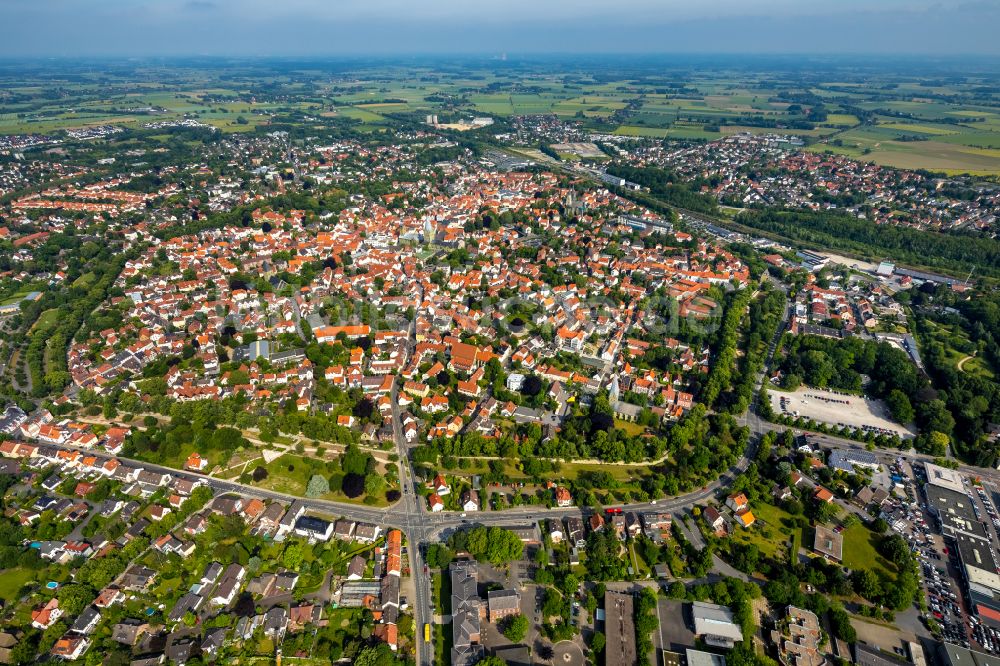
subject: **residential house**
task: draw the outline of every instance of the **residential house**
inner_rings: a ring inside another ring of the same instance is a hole
[[[480,507],[479,496],[477,491],[473,489],[466,489],[461,496],[461,504],[463,511],[469,512],[478,511]]]

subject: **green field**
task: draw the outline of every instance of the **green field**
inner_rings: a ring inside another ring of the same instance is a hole
[[[865,568],[874,569],[889,574],[895,575],[896,567],[877,552],[876,546],[879,536],[863,525],[855,525],[844,530],[842,534],[844,538],[843,545],[843,565],[851,569],[861,569]]]
[[[33,329],[46,330],[53,327],[57,321],[59,313],[57,309],[53,308],[45,311],[40,314],[34,325]]]
[[[17,303],[24,299],[28,294],[35,290],[29,287],[22,287],[15,292],[10,296],[2,301],[0,301],[0,305],[7,305]]]
[[[615,129],[615,133],[627,136],[662,138],[695,139],[713,140],[722,136],[722,132],[713,132],[698,128],[690,127],[664,128],[623,125]]]
[[[944,139],[953,140],[957,135],[943,137],[933,140],[905,142],[895,141],[887,134],[878,135],[876,131],[898,135],[898,131],[887,128],[883,130],[877,129],[851,130],[838,135],[842,145],[825,142],[811,145],[807,149],[816,152],[834,152],[865,161],[872,161],[883,165],[906,169],[925,169],[942,172],[947,174],[1000,175],[1000,149],[980,148],[953,143]],[[996,138],[1000,144],[1000,134]]]
[[[647,430],[644,426],[634,423],[628,421],[624,421],[620,419],[615,419],[614,421],[615,427],[625,431],[627,433],[632,436],[637,436],[642,434]]]
[[[36,572],[22,567],[17,567],[0,572],[0,598],[9,603],[15,601],[18,593],[25,584],[35,579]]]

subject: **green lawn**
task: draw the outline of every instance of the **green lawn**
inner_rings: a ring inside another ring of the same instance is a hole
[[[451,613],[450,604],[450,597],[451,593],[450,578],[446,571],[444,574],[440,573],[436,573],[432,575],[432,600],[436,613],[443,615]]]
[[[348,498],[341,491],[339,485],[343,475],[335,467],[337,462],[328,462],[325,467],[313,464],[316,462],[293,454],[285,454],[263,466],[268,472],[267,478],[253,484],[266,489],[298,496],[304,496],[309,479],[315,473],[324,474],[331,482],[331,491],[322,497],[326,499],[363,504],[365,497]],[[387,504],[383,494],[373,506],[386,506]],[[255,464],[248,469],[252,470],[257,465]]]
[[[643,577],[648,577],[651,573],[651,567],[643,558],[639,552],[635,548],[633,543],[629,543],[629,547],[630,557],[634,557],[634,561],[637,568],[636,575]]]
[[[16,599],[18,593],[23,585],[35,579],[35,572],[25,568],[17,567],[0,572],[0,599],[2,599],[8,604]]]
[[[92,272],[88,272],[83,274],[73,282],[73,286],[85,289],[89,288],[93,283],[96,279],[96,275]]]
[[[967,333],[960,326],[928,320],[924,320],[925,339],[941,344],[944,348],[948,361],[963,372],[977,376],[987,380],[992,380],[993,373],[988,363],[982,357],[973,357],[963,362],[969,355],[975,351],[975,346],[970,340]]]
[[[432,628],[431,640],[434,647],[435,663],[438,666],[448,666],[451,662],[450,651],[452,647],[452,636],[451,627],[446,625],[434,625]]]
[[[175,577],[167,577],[160,579],[154,588],[154,593],[157,598],[165,597],[178,591],[183,581],[179,575]]]
[[[7,298],[1,301],[0,300],[0,305],[8,305],[17,303],[24,299],[27,295],[33,291],[40,291],[42,290],[33,288],[29,285],[23,286]]]
[[[46,330],[54,326],[58,319],[59,314],[58,310],[53,308],[45,311],[40,314],[34,325],[32,330]]]
[[[635,436],[642,435],[646,430],[645,426],[619,419],[614,420],[615,427],[624,431],[631,436]]]
[[[795,525],[796,518],[783,509],[773,505],[759,503],[751,507],[751,511],[758,520],[749,530],[737,526],[733,535],[735,540],[745,543],[754,543],[763,554],[770,557],[779,556],[789,550],[789,540],[795,535],[799,544],[810,543],[808,539],[810,528],[800,528]]]
[[[648,466],[638,465],[623,465],[580,463],[562,463],[559,475],[570,479],[574,479],[583,471],[595,472],[599,471],[606,472],[619,481],[629,481],[642,478],[648,470]]]
[[[843,531],[844,540],[843,549],[843,565],[851,569],[871,568],[892,575],[896,575],[896,567],[877,552],[876,547],[878,536],[864,525],[855,525]]]

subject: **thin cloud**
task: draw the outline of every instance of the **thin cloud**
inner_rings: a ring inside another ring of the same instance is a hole
[[[1000,55],[1000,42],[994,34],[999,16],[996,2],[981,0],[793,0],[717,0],[711,4],[686,0],[508,0],[486,3],[452,0],[137,0],[0,0],[0,56],[175,55],[372,55],[402,53],[564,52],[607,53],[735,52],[740,53],[963,54]]]

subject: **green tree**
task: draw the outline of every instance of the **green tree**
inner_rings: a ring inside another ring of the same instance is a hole
[[[598,631],[593,634],[590,646],[594,653],[599,654],[603,653],[606,643],[606,637],[604,633]]]
[[[287,569],[295,571],[300,567],[304,559],[303,546],[299,543],[290,543],[285,549],[282,555],[282,563]]]
[[[71,584],[62,586],[57,594],[60,608],[66,616],[71,617],[79,615],[95,596],[93,590],[88,586],[80,584]]]
[[[849,643],[854,643],[857,639],[856,632],[850,621],[850,615],[842,608],[836,607],[831,609],[829,613],[832,630],[835,636]]]
[[[453,558],[453,553],[444,544],[429,544],[427,551],[426,562],[429,567],[436,568],[444,568],[449,565]]]
[[[367,495],[372,497],[377,496],[383,492],[386,486],[385,480],[383,476],[374,472],[365,476],[365,491]]]
[[[851,576],[851,583],[854,590],[860,595],[869,601],[877,599],[881,592],[881,585],[878,577],[876,573],[869,569],[860,569],[854,571]]]
[[[329,480],[325,476],[318,474],[314,474],[310,478],[306,488],[305,495],[311,498],[316,498],[321,497],[330,492]]]
[[[354,666],[391,666],[395,663],[395,659],[389,646],[385,643],[379,643],[375,645],[362,648],[357,654],[354,660]]]
[[[519,643],[524,640],[529,628],[529,622],[527,618],[519,614],[505,618],[501,625],[501,631],[507,639],[514,643]]]
[[[484,657],[476,663],[476,666],[507,666],[507,662],[500,657],[493,655],[489,655]]]
[[[523,553],[523,542],[512,532],[500,527],[492,527],[479,526],[457,532],[449,538],[449,547],[454,551],[468,551],[475,559],[488,562],[496,566],[501,566],[509,562],[520,559]]]
[[[908,424],[912,422],[914,417],[914,410],[910,401],[906,394],[899,389],[893,389],[886,398],[888,406],[894,420],[899,423],[904,424]]]
[[[951,442],[949,436],[942,432],[936,431],[932,431],[927,435],[928,449],[927,453],[937,456],[942,456],[946,455]]]

